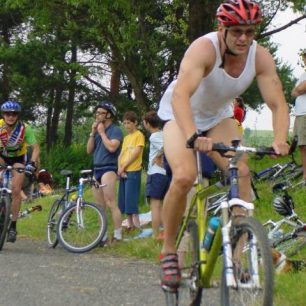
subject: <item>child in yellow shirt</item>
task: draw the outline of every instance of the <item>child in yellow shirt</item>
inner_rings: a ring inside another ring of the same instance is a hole
[[[119,192],[118,205],[122,214],[124,213],[128,215],[128,228],[131,229],[140,227],[138,204],[139,200],[141,181],[142,159],[145,142],[145,138],[142,132],[137,129],[137,117],[136,113],[132,111],[127,111],[123,117],[123,125],[128,134],[124,138],[120,154],[118,160],[118,174],[120,178],[119,187]]]

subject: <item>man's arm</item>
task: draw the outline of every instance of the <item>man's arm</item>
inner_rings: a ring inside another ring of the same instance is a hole
[[[281,82],[277,74],[274,61],[271,55],[267,50],[258,45],[256,55],[256,69],[258,86],[260,90],[262,96],[265,102],[272,111],[272,119],[274,135],[274,139],[273,146],[277,153],[283,155],[288,154],[289,145],[286,143],[288,134],[289,124],[289,115],[288,106],[284,96]]]
[[[184,57],[181,63],[176,85],[173,92],[172,101],[172,105],[175,118],[176,121],[186,138],[187,141],[197,130],[193,118],[190,102],[190,98],[199,85],[202,78],[206,75],[209,68],[214,62],[215,56],[215,51],[211,42],[207,39],[201,38],[192,43],[186,52]]]
[[[306,80],[304,81],[303,81],[294,88],[293,89],[291,93],[291,94],[293,97],[297,97],[301,95],[306,94]]]
[[[35,162],[36,166],[38,165],[40,152],[40,148],[38,144],[33,144],[32,147],[32,155],[30,160],[34,162]]]

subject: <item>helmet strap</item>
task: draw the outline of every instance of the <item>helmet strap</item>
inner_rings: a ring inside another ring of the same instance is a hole
[[[229,30],[225,29],[225,34],[223,38],[223,40],[225,44],[226,48],[225,51],[222,56],[222,61],[219,67],[220,68],[224,69],[225,63],[225,56],[226,54],[234,56],[236,56],[238,55],[234,53],[229,47],[226,41],[227,35],[228,35],[228,31]]]

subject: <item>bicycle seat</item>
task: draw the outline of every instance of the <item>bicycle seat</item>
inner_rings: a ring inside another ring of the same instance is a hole
[[[61,170],[60,173],[61,175],[65,176],[69,176],[73,173],[72,172],[71,170]]]

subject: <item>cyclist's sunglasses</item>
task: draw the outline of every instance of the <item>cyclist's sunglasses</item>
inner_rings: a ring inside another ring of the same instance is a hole
[[[2,115],[5,116],[17,117],[18,115],[18,113],[16,112],[2,112]]]

